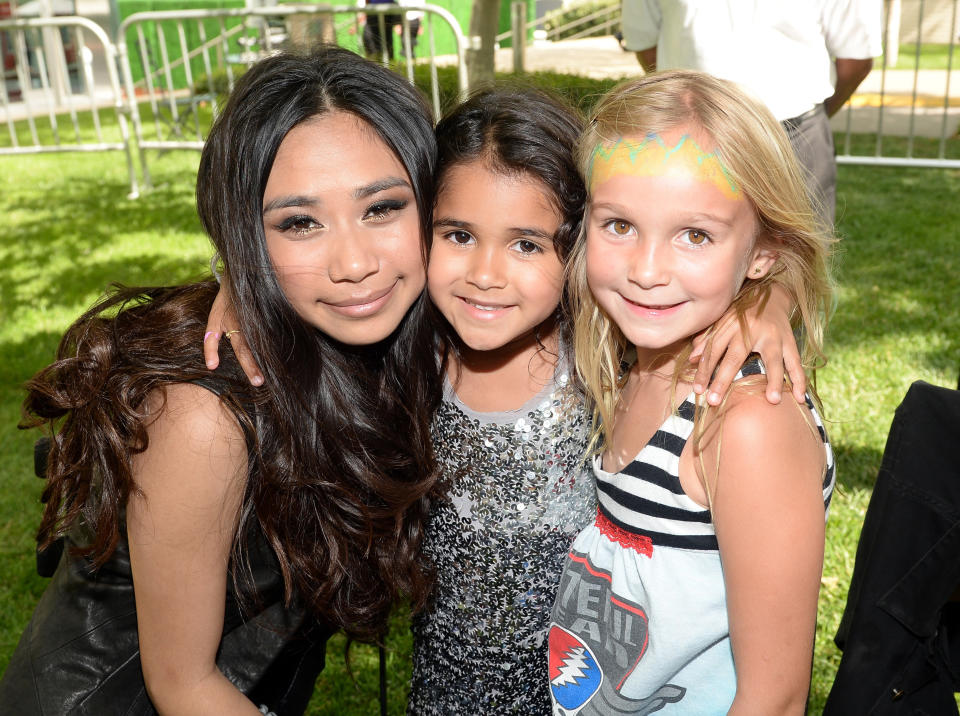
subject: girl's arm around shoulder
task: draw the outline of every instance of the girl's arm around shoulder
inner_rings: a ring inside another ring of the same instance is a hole
[[[719,472],[713,495],[713,516],[723,565],[732,648],[737,674],[737,693],[730,714],[803,714],[808,692],[824,546],[824,509],[821,484],[825,467],[825,451],[807,408],[788,400],[773,406],[760,394],[733,391],[721,430]],[[717,465],[715,441],[708,445],[705,465]]]
[[[147,401],[155,416],[148,428],[149,448],[132,459],[133,475],[140,494],[131,494],[127,507],[127,528],[134,585],[143,676],[151,699],[160,714],[258,714],[258,709],[222,675],[214,662],[222,634],[230,552],[234,541],[246,481],[247,453],[243,432],[233,415],[212,392],[193,384],[176,384],[154,392]]]

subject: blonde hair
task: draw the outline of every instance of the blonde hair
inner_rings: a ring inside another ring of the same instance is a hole
[[[803,173],[784,130],[763,104],[732,83],[699,72],[670,71],[628,80],[611,89],[596,103],[592,118],[577,143],[576,158],[589,190],[593,156],[598,147],[608,148],[624,137],[640,138],[682,127],[710,137],[716,145],[716,153],[729,177],[750,201],[756,212],[760,232],[758,240],[779,254],[769,273],[758,279],[747,278],[731,304],[745,333],[745,311],[758,303],[762,306],[773,284],[781,284],[795,300],[797,308],[791,320],[795,330],[800,330],[801,357],[812,383],[817,368],[824,366],[823,336],[832,294],[827,262],[833,231],[822,224],[807,191]],[[572,304],[577,371],[593,404],[594,422],[591,450],[600,451],[610,442],[615,411],[625,376],[622,365],[630,345],[619,328],[594,300],[586,281],[585,250],[588,221],[587,215],[568,264],[568,283]],[[706,426],[707,407],[699,400],[694,433],[696,451]],[[686,366],[692,344],[677,358],[674,380],[692,376]]]

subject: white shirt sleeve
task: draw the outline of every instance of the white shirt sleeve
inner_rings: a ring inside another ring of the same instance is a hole
[[[859,59],[873,58],[882,54],[882,0],[822,0],[821,20],[826,46],[832,58]]]
[[[662,21],[662,15],[659,0],[622,0],[622,30],[624,38],[624,45],[627,49],[635,51],[648,49],[657,45]]]

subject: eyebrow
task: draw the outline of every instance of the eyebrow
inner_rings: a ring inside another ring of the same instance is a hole
[[[732,226],[733,223],[732,219],[719,216],[714,214],[704,213],[697,213],[690,216],[689,219],[694,222],[702,221],[706,221],[728,226]]]
[[[468,229],[472,228],[472,224],[449,217],[444,217],[437,219],[435,219],[433,223],[434,227],[442,227],[440,226]]]
[[[302,195],[290,195],[276,198],[264,205],[262,213],[265,214],[275,210],[291,207],[315,207],[322,203],[318,198]]]
[[[290,195],[276,198],[266,203],[263,208],[263,214],[280,209],[292,207],[316,207],[322,205],[322,200],[318,197],[303,195]],[[401,177],[388,177],[376,181],[370,184],[356,188],[352,193],[354,199],[364,199],[386,190],[398,187],[406,187],[412,190],[411,184]]]
[[[443,217],[433,222],[433,228],[453,228],[462,229],[468,231],[473,231],[473,225],[469,222],[463,221],[448,217]],[[553,238],[553,235],[548,233],[541,229],[536,227],[509,227],[508,232],[522,236],[528,236],[540,238],[548,240]]]
[[[359,187],[353,191],[353,195],[355,199],[363,199],[383,191],[397,187],[405,187],[412,190],[410,183],[402,177],[386,177],[365,186]]]
[[[715,214],[705,213],[692,213],[694,214],[684,215],[684,223],[694,223],[704,221],[720,224],[724,226],[732,226],[733,221]],[[609,211],[616,214],[625,214],[629,213],[629,209],[625,205],[614,202],[601,202],[589,205],[590,211],[595,211],[599,209]]]

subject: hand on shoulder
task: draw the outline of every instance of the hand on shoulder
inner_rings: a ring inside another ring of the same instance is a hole
[[[826,463],[824,445],[808,407],[792,401],[771,404],[760,390],[740,389],[734,387],[724,408],[720,449],[721,471],[726,466],[739,483],[757,481],[756,488],[790,491],[794,476],[799,482],[795,489],[801,489],[812,475],[814,485],[819,489]]]

